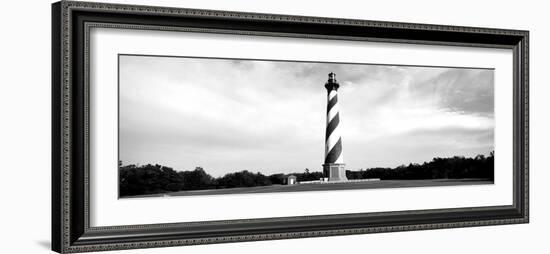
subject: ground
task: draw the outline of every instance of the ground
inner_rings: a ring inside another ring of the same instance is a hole
[[[261,193],[278,192],[318,191],[341,190],[365,189],[384,188],[422,187],[435,186],[473,185],[486,184],[493,184],[493,181],[489,181],[480,179],[429,179],[425,180],[390,180],[359,182],[348,182],[324,184],[307,184],[285,185],[277,185],[253,187],[241,188],[217,189],[190,191],[182,191],[166,193],[123,197],[123,198],[146,197],[179,196],[210,195],[233,194]]]

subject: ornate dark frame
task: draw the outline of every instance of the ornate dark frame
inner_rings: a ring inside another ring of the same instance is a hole
[[[521,223],[528,223],[529,182],[528,177],[528,31],[388,22],[249,13],[81,2],[63,1],[52,4],[52,250],[64,253],[201,244],[371,233]],[[220,221],[102,227],[89,227],[88,156],[88,33],[91,27],[111,27],[115,28],[225,33],[272,36],[391,42],[436,45],[457,45],[462,46],[512,49],[514,57],[513,94],[513,163],[514,179],[513,206],[468,207],[464,208],[311,216]]]

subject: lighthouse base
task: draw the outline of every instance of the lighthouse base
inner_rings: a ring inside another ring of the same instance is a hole
[[[328,180],[331,181],[347,181],[346,173],[345,168],[345,164],[331,163],[326,163],[328,164],[323,164],[323,172],[325,176],[329,178]]]

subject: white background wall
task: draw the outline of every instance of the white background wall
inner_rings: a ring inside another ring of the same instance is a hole
[[[122,1],[117,2],[256,12],[337,17],[393,21],[444,24],[501,28],[526,29],[531,31],[531,115],[531,224],[362,235],[227,244],[126,251],[120,253],[282,253],[312,252],[321,253],[396,253],[400,252],[415,253],[506,253],[511,252],[544,253],[548,251],[546,230],[550,223],[550,204],[546,195],[550,193],[549,168],[545,160],[548,156],[550,122],[548,113],[550,90],[550,80],[546,74],[550,66],[550,31],[545,23],[550,22],[545,1],[487,1],[465,0],[456,1],[403,0],[369,1],[273,0],[252,1],[240,0],[194,0],[190,1],[146,0]],[[0,192],[2,205],[0,211],[0,253],[48,253],[50,243],[50,12],[50,1],[26,0],[3,2],[1,19],[0,76],[0,159]]]

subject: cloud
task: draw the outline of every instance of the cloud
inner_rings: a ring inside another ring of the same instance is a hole
[[[214,176],[243,169],[267,173],[303,171],[306,167],[318,171],[323,161],[324,149],[326,97],[325,83],[329,72],[335,72],[340,83],[339,98],[344,155],[349,169],[379,166],[393,166],[410,162],[422,162],[435,156],[486,153],[493,149],[493,70],[371,65],[211,59],[164,57],[120,56],[120,159],[125,163],[157,163],[173,167],[179,170],[189,170],[201,165]]]
[[[494,102],[493,71],[469,69],[449,69],[433,78],[425,81],[412,84],[415,90],[420,96],[428,94],[432,94],[438,97],[440,106],[449,110],[466,113],[481,114],[488,114],[492,115],[494,112]]]

